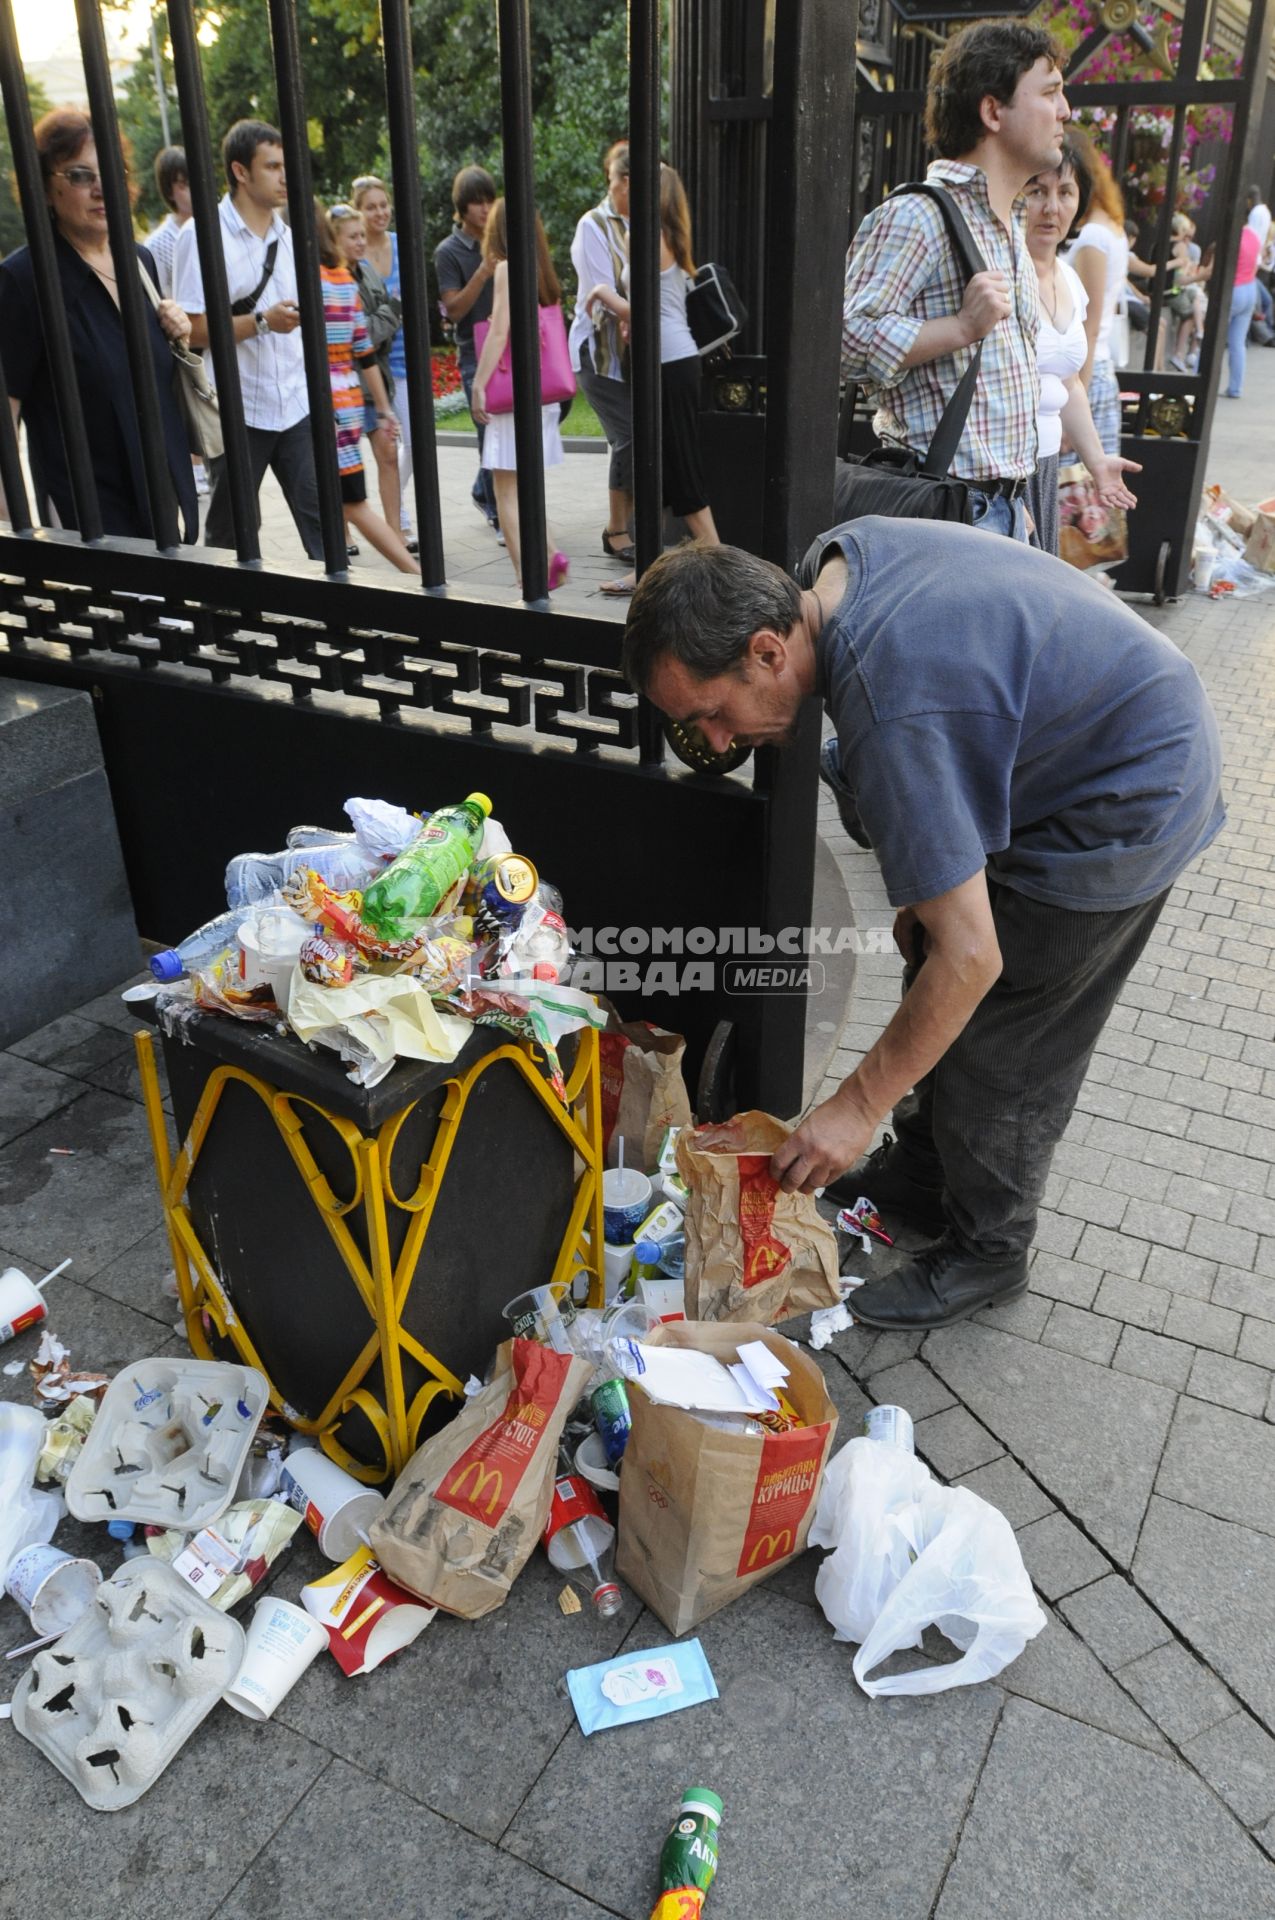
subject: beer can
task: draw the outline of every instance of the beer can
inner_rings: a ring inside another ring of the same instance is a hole
[[[887,1404],[871,1408],[864,1417],[864,1431],[868,1438],[887,1444],[898,1446],[911,1453],[915,1452],[913,1422],[907,1411],[896,1405]]]
[[[615,1468],[622,1458],[631,1432],[631,1416],[626,1384],[621,1377],[613,1377],[600,1385],[593,1393],[591,1401],[596,1426],[603,1442],[608,1466]]]
[[[532,862],[524,856],[511,853],[493,857],[484,863],[477,876],[480,908],[502,923],[519,921],[524,909],[535,896],[539,882],[537,870]]]

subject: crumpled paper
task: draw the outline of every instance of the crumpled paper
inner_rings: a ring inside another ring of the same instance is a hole
[[[93,1372],[73,1371],[70,1350],[50,1330],[45,1330],[36,1353],[30,1364],[30,1371],[34,1384],[34,1398],[37,1406],[48,1408],[71,1401],[81,1394],[100,1400],[110,1382],[108,1375]]]
[[[225,1612],[263,1582],[267,1572],[301,1524],[303,1515],[278,1499],[260,1499],[232,1504],[213,1524],[194,1535],[173,1529],[149,1535],[146,1543],[151,1554],[174,1565],[176,1571],[213,1606]]]
[[[88,1395],[76,1395],[61,1414],[46,1425],[42,1447],[36,1463],[35,1479],[43,1483],[54,1481],[64,1484],[83,1446],[84,1440],[96,1419],[97,1405]]]
[[[458,1055],[472,1031],[469,1021],[436,1009],[426,988],[410,976],[362,976],[343,987],[321,987],[306,980],[299,967],[293,970],[288,997],[288,1021],[301,1040],[340,1049],[341,1035],[357,1041],[359,1049],[387,1068],[399,1057],[430,1061],[450,1062]]]

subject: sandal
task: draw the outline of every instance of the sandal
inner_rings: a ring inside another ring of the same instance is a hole
[[[599,589],[600,593],[609,597],[629,597],[633,595],[637,582],[631,578],[617,581],[603,583]]]
[[[627,565],[633,564],[636,558],[635,549],[626,532],[614,532],[604,527],[602,534],[602,546],[605,556]],[[626,544],[620,549],[614,548],[611,543],[616,538],[624,540]]]

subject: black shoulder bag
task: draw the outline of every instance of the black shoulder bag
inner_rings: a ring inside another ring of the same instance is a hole
[[[833,525],[870,514],[970,523],[969,484],[950,476],[950,469],[968,416],[981,366],[982,341],[948,402],[924,459],[910,449],[882,446],[858,460],[847,456],[856,395],[855,384],[848,386],[839,421]],[[932,182],[902,184],[893,195],[923,193],[939,205],[954,252],[965,268],[966,282],[988,268],[962,214],[948,192]]]
[[[269,244],[265,257],[262,275],[252,293],[234,301],[231,305],[231,315],[242,316],[253,313],[258,299],[272,277],[279,248],[279,241],[276,236]]]

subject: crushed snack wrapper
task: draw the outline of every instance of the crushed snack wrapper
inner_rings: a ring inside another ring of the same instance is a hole
[[[35,1478],[38,1483],[56,1482],[64,1484],[83,1446],[85,1438],[96,1416],[96,1403],[86,1394],[78,1394],[68,1402],[64,1411],[46,1425],[42,1448],[36,1461]]]
[[[852,1206],[840,1209],[836,1216],[836,1227],[842,1232],[862,1239],[864,1235],[869,1235],[888,1246],[893,1246],[893,1239],[886,1230],[880,1214],[868,1197],[861,1195]],[[871,1250],[865,1244],[865,1251]]]
[[[302,1522],[302,1514],[278,1499],[260,1499],[233,1504],[211,1525],[193,1535],[172,1529],[147,1535],[147,1546],[153,1555],[172,1564],[183,1579],[213,1606],[224,1612],[259,1586]]]
[[[367,962],[354,944],[318,928],[303,943],[298,954],[298,964],[305,979],[311,983],[326,987],[348,986],[357,972],[366,971]]]

